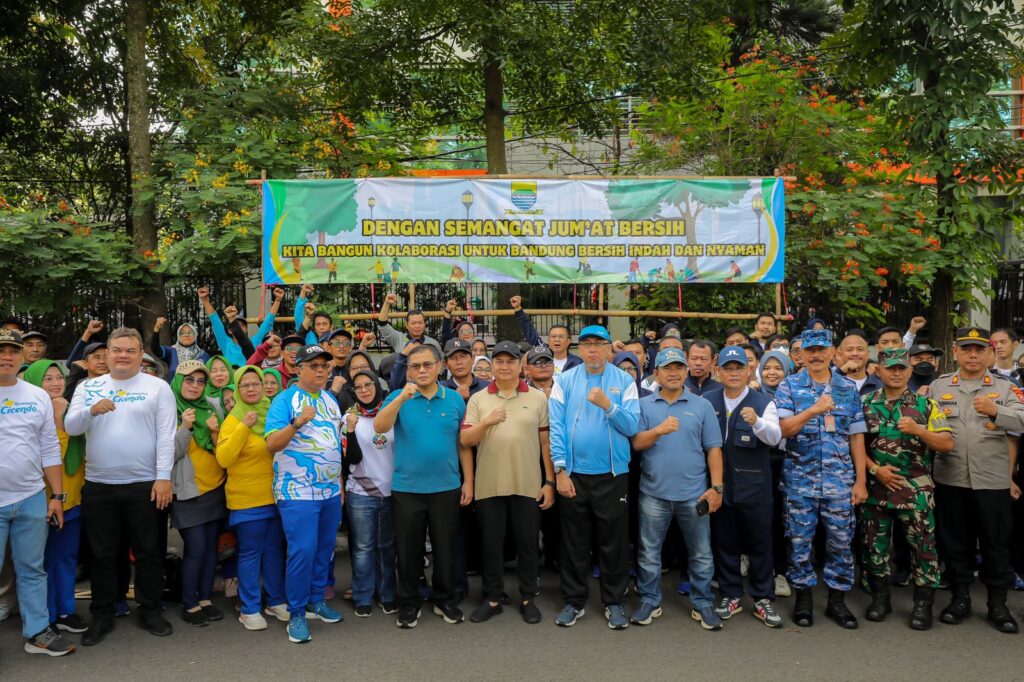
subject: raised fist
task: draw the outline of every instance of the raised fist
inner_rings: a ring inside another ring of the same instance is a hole
[[[514,311],[521,310],[521,306],[522,300],[521,296],[513,296],[510,300],[510,304]]]
[[[210,292],[208,287],[200,287],[197,292],[200,300],[205,301],[209,299]]]
[[[274,299],[278,301],[282,300],[285,294],[284,289],[277,287],[279,288],[274,288],[272,294]]]

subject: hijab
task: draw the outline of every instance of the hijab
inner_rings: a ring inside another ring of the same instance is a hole
[[[369,366],[368,368],[380,384],[380,379],[377,377],[375,364],[369,354],[364,351],[356,349],[349,354],[343,369],[343,375],[347,380],[343,388],[335,395],[343,412],[356,403],[353,387],[353,377],[351,369],[351,364],[354,358],[358,356],[365,358]],[[380,387],[382,390],[386,390],[386,384]]]
[[[225,412],[222,394],[225,389],[230,389],[235,393],[234,379],[231,375],[232,364],[227,358],[222,355],[214,355],[209,358],[205,364],[208,370],[212,372],[212,366],[215,361],[219,360],[223,362],[229,373],[229,383],[219,388],[215,388],[212,382],[212,378],[208,381],[204,396],[217,413],[219,418],[223,419]]]
[[[185,374],[176,372],[171,383],[171,388],[176,400],[178,420],[180,425],[182,414],[185,410],[191,409],[195,410],[195,419],[192,429],[193,438],[199,447],[211,453],[215,447],[209,428],[206,423],[210,416],[215,414],[211,405],[201,394],[197,399],[190,400],[183,397],[182,390]]]
[[[64,456],[64,469],[67,475],[72,476],[78,471],[85,457],[86,443],[84,434],[76,436],[69,436]],[[56,361],[42,359],[32,363],[24,372],[23,379],[30,384],[41,388],[43,379],[50,367],[57,367],[63,376],[65,372]]]
[[[189,322],[179,325],[176,334],[176,341],[172,347],[175,349],[179,363],[189,360],[199,360],[203,352],[198,345],[198,328]],[[193,342],[187,346],[182,343],[181,338],[183,329],[187,327],[194,331]]]
[[[275,396],[285,389],[284,383],[285,383],[280,372],[276,369],[270,368],[265,368],[261,370],[264,377],[268,374],[272,374],[277,380],[278,384],[278,393],[275,393]],[[238,401],[236,399],[236,407]]]
[[[784,379],[792,373],[794,369],[793,364],[789,356],[782,352],[776,350],[765,353],[758,364],[757,374],[758,380],[761,386],[760,392],[770,399],[774,399],[777,387],[770,387],[765,384],[762,375],[763,370],[766,363],[769,359],[774,359],[781,364]]]
[[[628,361],[633,363],[637,370],[635,381],[638,390],[638,394],[642,397],[650,392],[641,385],[643,378],[643,369],[641,364],[633,351],[618,351],[613,357],[612,364],[617,367],[623,362]]]
[[[256,412],[258,416],[257,421],[250,429],[252,433],[260,437],[264,436],[266,417],[272,400],[266,397],[261,386],[260,399],[255,403],[246,403],[242,397],[241,391],[235,391],[235,405],[229,413],[241,422],[247,413]],[[262,370],[252,365],[246,365],[236,370],[233,377],[234,385],[238,386],[245,374],[252,372],[257,375],[262,383],[264,374]]]
[[[372,381],[374,388],[374,392],[372,398],[367,402],[360,401],[358,397],[355,397],[355,405],[362,416],[369,417],[375,416],[385,396],[377,376],[372,370],[360,370],[352,377],[353,393],[355,395],[354,386],[355,379],[360,376],[366,376]]]

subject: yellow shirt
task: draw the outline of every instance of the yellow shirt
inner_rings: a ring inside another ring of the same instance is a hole
[[[83,461],[76,473],[72,476],[69,476],[63,466],[61,470],[62,474],[62,482],[63,492],[67,493],[67,499],[62,506],[65,512],[81,504],[81,491],[84,484],[85,476],[85,462]],[[65,431],[58,429],[57,432],[61,450],[62,460],[66,455],[69,437]],[[47,483],[46,488],[47,499],[53,493],[50,487]]]
[[[264,439],[252,433],[250,429],[232,415],[228,415],[222,424],[216,451],[217,460],[227,471],[226,495],[228,508],[234,510],[251,508],[275,504],[273,489],[273,454],[268,450]]]
[[[214,454],[197,445],[193,437],[189,442],[187,454],[195,470],[195,482],[201,495],[215,489],[224,483],[226,475],[224,470],[218,462]]]

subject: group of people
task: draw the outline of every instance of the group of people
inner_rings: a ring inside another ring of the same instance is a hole
[[[795,593],[791,622],[809,628],[815,617],[812,594],[820,570],[829,593],[825,614],[845,629],[859,626],[845,599],[859,573],[872,598],[864,617],[879,622],[892,612],[890,583],[914,582],[911,628],[931,629],[935,591],[945,582],[953,592],[939,619],[956,625],[972,614],[970,587],[977,567],[987,590],[987,617],[1001,633],[1019,628],[1005,604],[1021,559],[1014,548],[1017,450],[1024,414],[1014,331],[967,327],[956,332],[954,373],[937,375],[942,350],[915,341],[924,320],[916,317],[909,329],[834,332],[818,319],[788,338],[778,332],[774,315],[758,315],[754,330],[729,329],[721,346],[707,339],[690,339],[672,322],[639,338],[614,341],[605,326],[588,324],[576,336],[563,324],[538,334],[518,295],[510,301],[524,341],[502,340],[488,348],[471,320],[454,320],[455,301],[447,303],[438,339],[429,336],[422,311],[406,311],[404,332],[391,325],[396,296],[385,298],[373,331],[350,332],[310,302],[312,287],[304,285],[287,332],[274,331],[282,289],[253,337],[235,305],[216,311],[205,288],[197,292],[220,353],[200,349],[196,324],[178,324],[170,347],[159,344],[160,318],[147,353],[139,331],[120,327],[101,340],[102,322],[91,321],[65,363],[47,359],[46,335],[9,320],[0,332],[0,499],[0,564],[9,552],[28,652],[58,656],[75,650],[66,633],[80,633],[83,647],[102,643],[123,613],[126,553],[132,552],[138,623],[157,637],[174,631],[163,613],[168,526],[181,535],[181,620],[197,628],[225,618],[211,600],[225,530],[235,536],[238,620],[247,630],[266,630],[268,617],[285,622],[290,642],[310,641],[309,621],[343,621],[333,601],[336,538],[343,515],[348,529],[354,615],[395,614],[398,628],[416,628],[424,603],[447,624],[461,623],[471,573],[481,574],[482,596],[468,618],[487,622],[513,603],[525,623],[539,623],[540,561],[559,572],[562,606],[554,623],[568,628],[586,613],[591,577],[598,577],[602,612],[610,629],[649,624],[662,615],[663,566],[680,564],[679,592],[690,595],[692,619],[714,631],[745,608],[772,629],[785,623],[775,599]],[[75,585],[83,563],[91,584],[90,623],[75,614]],[[504,564],[516,559],[517,600],[504,590]],[[377,365],[368,350],[379,339],[394,350]],[[636,607],[628,605],[631,576],[635,576]]]

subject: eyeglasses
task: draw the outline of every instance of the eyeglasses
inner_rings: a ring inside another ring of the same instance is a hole
[[[147,365],[142,365],[141,371],[148,374],[157,374],[157,369],[155,366]]]
[[[329,344],[333,347],[350,347],[353,345],[351,341],[345,340],[332,340]]]
[[[545,360],[539,360],[529,363],[530,365],[538,367],[545,367],[552,366],[553,362],[549,360],[543,359]]]
[[[328,369],[330,365],[326,363],[309,363],[302,366],[308,367],[317,372],[324,371]]]
[[[197,334],[193,331],[184,330],[179,333],[179,336],[184,337],[193,337]]]
[[[243,390],[254,389],[263,389],[263,383],[251,382],[246,383],[238,384],[238,388]]]
[[[355,385],[354,389],[357,391],[365,391],[373,389],[373,383],[366,383],[365,384]]]
[[[568,340],[570,336],[559,334],[549,334],[548,337],[549,340]]]
[[[478,367],[472,372],[475,374],[490,374],[492,370],[490,367]]]
[[[589,350],[593,350],[602,348],[608,345],[608,342],[601,341],[603,342],[588,342],[580,343],[579,346],[580,349]]]
[[[409,364],[409,369],[414,372],[418,372],[422,370],[431,371],[438,363],[436,362],[425,362],[423,363]]]
[[[183,379],[183,383],[193,384],[199,386],[205,386],[207,383],[207,379],[204,377],[192,377],[190,376]]]

